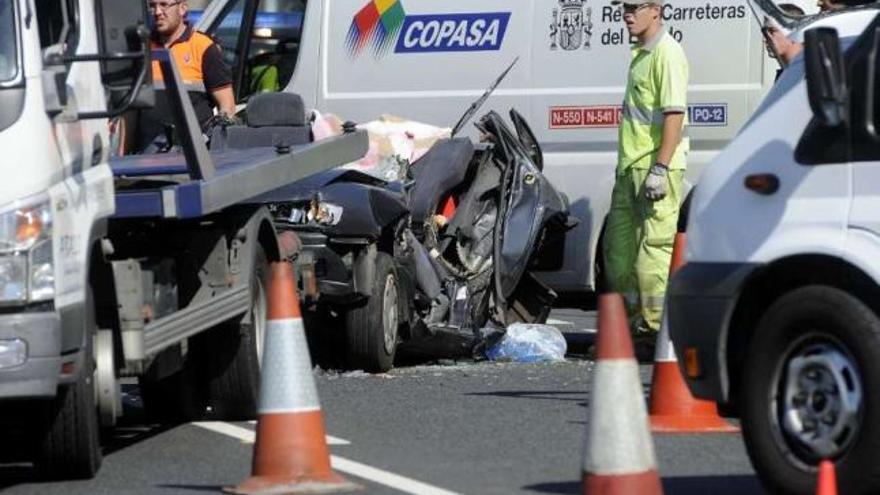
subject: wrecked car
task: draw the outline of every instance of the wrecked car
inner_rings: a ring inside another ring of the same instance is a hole
[[[478,353],[488,338],[501,333],[510,322],[545,322],[556,295],[530,274],[534,271],[558,269],[566,232],[576,223],[568,214],[567,200],[542,175],[541,151],[523,117],[511,110],[512,130],[498,113],[490,112],[475,124],[483,136],[478,144],[467,138],[439,138],[421,158],[403,165],[400,180],[387,180],[353,169],[342,168],[320,173],[262,198],[270,206],[278,231],[293,231],[302,243],[296,260],[306,307],[340,314],[346,367],[379,373],[391,369],[398,351],[419,356],[458,357]]]

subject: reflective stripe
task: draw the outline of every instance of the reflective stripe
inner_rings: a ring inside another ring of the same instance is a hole
[[[635,359],[598,360],[592,372],[590,394],[591,407],[589,408],[583,466],[583,473],[606,475],[643,473],[655,469],[657,465],[652,439],[648,427],[646,408],[638,366]]]
[[[290,413],[316,411],[320,409],[316,387],[312,371],[310,356],[301,318],[268,320],[266,329],[258,412],[262,414],[273,413]]]
[[[651,111],[647,109],[642,109],[635,105],[624,103],[622,110],[622,116],[643,125],[663,125],[664,118],[667,113],[676,113],[681,112],[685,114],[686,110],[680,110],[679,107],[671,107],[661,110]],[[689,137],[689,126],[685,124],[682,130],[682,137]]]
[[[191,92],[198,92],[207,93],[207,89],[203,83],[195,82],[184,82],[183,87],[186,91]],[[153,83],[154,89],[164,90],[165,86],[164,81],[161,82],[157,81]]]
[[[623,117],[631,119],[640,124],[647,125],[662,125],[664,118],[664,112],[657,110],[652,111],[648,109],[641,108],[635,105],[625,102],[623,106],[622,113]]]
[[[641,294],[640,298],[642,305],[655,308],[663,308],[665,301],[665,295],[649,295]]]

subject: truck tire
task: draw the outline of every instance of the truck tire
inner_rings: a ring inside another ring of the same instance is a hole
[[[741,383],[743,436],[752,462],[760,478],[773,493],[810,494],[815,490],[818,464],[823,458],[834,461],[841,493],[877,493],[880,489],[880,465],[876,461],[880,448],[880,423],[873,420],[880,412],[880,394],[875,393],[880,385],[880,322],[874,312],[859,300],[839,289],[823,286],[808,286],[788,293],[773,304],[761,318],[749,349]]]
[[[207,332],[198,338],[198,345],[205,351],[203,355],[206,361],[207,383],[209,397],[208,402],[212,419],[228,421],[255,419],[258,405],[258,397],[260,385],[260,368],[267,316],[267,293],[269,269],[268,259],[263,248],[258,246],[255,252],[251,272],[251,304],[249,322],[227,322]]]
[[[65,386],[59,387],[58,394],[49,404],[44,405],[38,431],[39,435],[34,463],[41,479],[86,479],[93,478],[100,467],[102,460],[100,445],[100,429],[96,405],[93,372],[95,368],[90,343],[85,351],[86,363],[75,383]]]
[[[370,296],[362,306],[351,308],[346,312],[344,317],[346,348],[345,354],[347,366],[351,369],[358,369],[373,373],[387,372],[392,368],[397,345],[399,325],[399,299],[400,289],[398,276],[392,257],[385,253],[379,252],[376,257],[374,275],[371,285]]]

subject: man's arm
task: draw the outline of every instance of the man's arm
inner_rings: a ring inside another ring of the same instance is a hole
[[[684,120],[684,113],[671,112],[664,114],[661,142],[656,161],[668,166],[676,150],[682,139],[682,132]]]
[[[204,53],[202,64],[202,68],[205,85],[209,93],[216,104],[218,111],[225,113],[231,117],[235,114],[235,104],[233,88],[233,82],[231,70],[227,64],[223,61],[221,51],[218,45],[212,44]]]
[[[231,117],[235,114],[235,103],[233,90],[231,85],[226,86],[210,91],[210,93],[215,102],[219,112],[225,113]]]

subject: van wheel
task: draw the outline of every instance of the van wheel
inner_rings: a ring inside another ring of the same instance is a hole
[[[75,383],[59,388],[57,397],[43,407],[35,462],[35,466],[41,478],[50,479],[88,479],[94,477],[101,465],[102,455],[100,448],[100,430],[95,399],[95,387],[93,373],[95,369],[94,359],[92,355],[92,337],[88,336],[85,354],[85,363]]]
[[[842,493],[877,493],[880,489],[880,465],[875,461],[880,449],[880,423],[870,420],[880,413],[880,394],[873,393],[880,387],[880,319],[859,300],[838,289],[824,286],[809,286],[791,292],[774,303],[762,317],[749,349],[749,365],[744,368],[741,393],[743,400],[742,423],[744,439],[752,462],[759,476],[773,493],[811,494],[815,490],[818,464],[824,458],[836,463],[838,481]]]
[[[267,292],[269,269],[269,262],[262,246],[256,246],[251,272],[251,305],[246,323],[242,321],[227,322],[204,334],[199,340],[199,345],[205,349],[208,392],[212,418],[220,420],[250,420],[256,417],[260,384],[260,372],[267,317]]]
[[[387,372],[392,368],[398,339],[399,319],[399,281],[392,257],[385,253],[379,252],[376,257],[374,275],[371,287],[370,296],[364,305],[350,309],[345,315],[346,361],[350,369],[360,369],[373,373]]]

